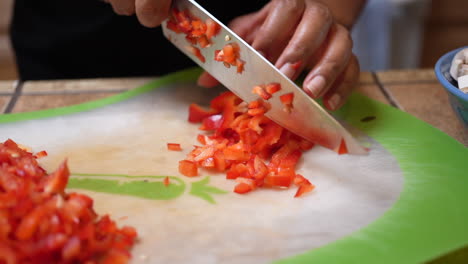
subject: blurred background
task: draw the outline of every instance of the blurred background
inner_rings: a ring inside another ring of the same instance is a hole
[[[368,3],[359,20],[353,30],[353,38],[355,42],[354,52],[358,55],[363,71],[397,69],[420,68],[431,68],[440,56],[451,50],[468,44],[468,0],[368,0]],[[13,53],[10,47],[8,32],[8,25],[14,0],[0,0],[0,80],[17,79]]]

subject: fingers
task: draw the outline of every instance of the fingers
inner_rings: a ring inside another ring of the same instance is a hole
[[[200,86],[207,88],[211,88],[216,86],[219,85],[219,81],[218,81],[212,76],[207,72],[203,72],[199,77],[197,83]]]
[[[230,22],[228,26],[232,30],[245,41],[251,45],[254,40],[256,34],[268,15],[269,7],[270,9],[271,4],[269,4],[258,12],[256,12],[242,16],[236,18]]]
[[[135,9],[138,19],[143,26],[150,27],[156,27],[160,25],[164,19],[166,19],[169,14],[169,9],[171,5],[171,0],[135,0]]]
[[[168,17],[171,0],[106,0],[106,2],[110,3],[113,9],[117,14],[130,16],[136,13],[138,19],[141,24],[147,27],[155,27],[160,25],[164,19]]]
[[[349,31],[341,25],[334,23],[330,31],[325,49],[322,56],[314,67],[306,77],[303,86],[305,91],[310,95],[315,98],[323,96],[334,82],[339,75],[343,72],[351,56],[352,48],[352,42]]]
[[[256,34],[253,42],[252,47],[264,54],[267,59],[273,62],[275,62],[288,42],[301,18],[305,7],[304,1],[275,0],[269,10],[268,15]]]
[[[134,14],[135,12],[135,0],[109,0],[105,2],[107,2],[110,3],[115,13],[119,14],[120,15],[124,15],[129,16]]]
[[[359,77],[359,72],[360,70],[358,61],[354,55],[352,55],[346,67],[344,72],[332,86],[330,90],[324,95],[324,104],[326,108],[333,111],[339,109],[344,103],[351,93],[357,82]]]
[[[323,5],[314,1],[306,1],[306,6],[302,18],[286,48],[285,48],[275,65],[277,67],[289,78],[294,80],[300,73],[306,65],[310,58],[315,54],[317,50],[325,40],[332,24],[333,20],[332,15],[326,6]],[[291,66],[298,62],[304,62],[293,67]]]
[[[234,31],[237,35],[244,39],[244,41],[248,42],[249,44],[253,42],[254,37],[259,28],[263,23],[268,14],[269,5],[268,5],[258,12],[253,13],[242,16],[235,19],[229,23],[230,29]],[[207,88],[211,88],[216,86],[220,84],[216,79],[207,72],[203,72],[199,77],[197,81],[197,85]]]

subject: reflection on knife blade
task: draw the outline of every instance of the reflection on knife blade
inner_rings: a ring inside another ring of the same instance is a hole
[[[172,9],[171,17],[163,23],[163,33],[172,43],[225,86],[245,101],[252,102],[259,98],[258,94],[252,93],[252,89],[259,85],[266,85],[272,83],[280,84],[281,90],[276,96],[272,96],[268,101],[270,107],[265,115],[277,123],[291,131],[313,142],[337,152],[345,147],[350,154],[364,154],[368,151],[361,146],[356,139],[316,102],[307,95],[288,78],[284,75],[249,45],[195,2],[191,0],[174,0]]]

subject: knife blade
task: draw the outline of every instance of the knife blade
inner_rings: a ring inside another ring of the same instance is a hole
[[[277,83],[281,84],[281,90],[267,101],[272,107],[265,115],[272,120],[292,132],[317,144],[337,152],[345,146],[349,154],[366,154],[367,150],[361,146],[357,140],[336,120],[325,110],[292,81],[282,73],[278,69],[232,31],[197,3],[192,0],[173,0],[171,8],[189,13],[192,16],[204,21],[210,19],[220,26],[218,34],[212,38],[209,46],[202,48],[188,41],[185,34],[181,32],[177,33],[168,27],[169,20],[165,20],[162,25],[163,33],[166,38],[196,63],[244,101],[249,102],[259,99],[258,95],[252,93],[252,88],[260,84]],[[227,43],[237,43],[240,48],[240,58],[245,62],[243,73],[237,73],[236,67],[227,68],[223,63],[214,59],[216,50],[222,50]],[[289,111],[284,111],[284,106],[278,96],[294,92],[293,108]],[[204,58],[204,63],[200,58],[200,53],[197,57],[192,47],[196,47]]]

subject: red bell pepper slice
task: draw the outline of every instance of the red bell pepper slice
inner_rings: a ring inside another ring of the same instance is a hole
[[[196,123],[200,122],[205,118],[213,115],[218,113],[220,112],[213,109],[207,110],[206,110],[202,107],[194,103],[192,103],[191,105],[190,103],[189,110],[188,121],[192,123]]]
[[[265,86],[265,88],[266,92],[270,94],[271,95],[272,95],[277,92],[281,90],[281,85],[278,83],[270,83]]]
[[[198,167],[196,163],[192,161],[188,160],[181,160],[183,161],[179,161],[179,172],[183,175],[190,177],[194,177],[198,175]]]
[[[167,149],[173,151],[181,151],[182,149],[180,144],[176,143],[167,143]]]
[[[266,91],[264,87],[258,85],[253,87],[252,93],[256,94],[262,98],[262,99],[267,100],[271,98],[271,94]]]
[[[170,182],[170,178],[167,176],[166,176],[163,181],[163,183],[166,187],[169,186]]]

